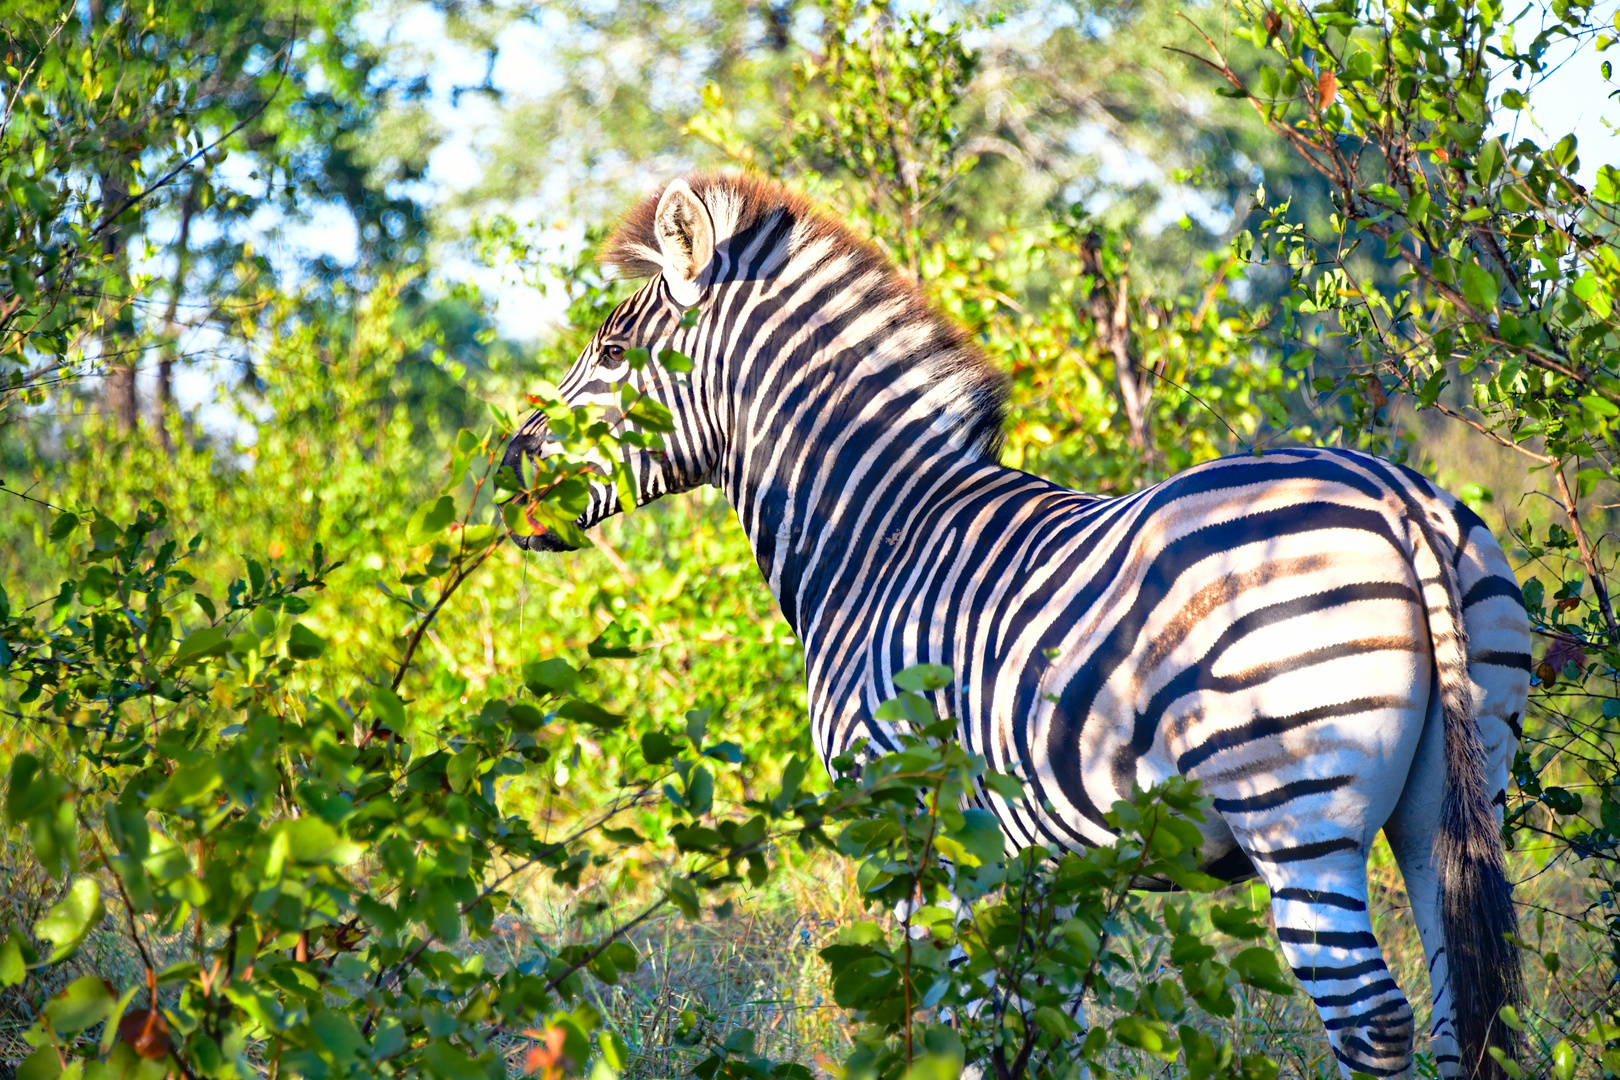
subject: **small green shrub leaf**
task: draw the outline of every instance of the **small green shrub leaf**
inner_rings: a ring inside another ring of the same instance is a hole
[[[47,961],[52,964],[59,963],[75,952],[86,936],[106,915],[99,885],[90,877],[80,877],[74,881],[66,896],[56,903],[34,927],[35,936],[50,942],[55,946]]]

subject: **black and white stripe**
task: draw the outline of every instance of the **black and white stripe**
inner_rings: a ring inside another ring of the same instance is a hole
[[[1232,879],[1257,873],[1271,889],[1284,954],[1317,1005],[1343,1069],[1394,1077],[1411,1067],[1412,1011],[1387,969],[1368,921],[1365,857],[1383,827],[1405,877],[1437,992],[1431,1045],[1446,1076],[1473,1075],[1495,1012],[1516,986],[1511,948],[1474,942],[1460,955],[1455,927],[1473,917],[1484,939],[1513,924],[1495,831],[1528,687],[1531,648],[1520,594],[1501,550],[1476,514],[1414,472],[1356,452],[1300,448],[1213,461],[1122,499],[1088,497],[996,462],[1002,385],[956,329],[932,313],[876,253],[781,189],[757,180],[701,176],[636,209],[614,243],[613,261],[653,279],[607,319],[560,389],[570,403],[611,402],[628,379],[670,407],[677,427],[664,452],[633,455],[639,502],[707,482],[721,487],[735,508],[772,591],[805,647],[813,737],[826,760],[863,738],[892,747],[895,731],[872,718],[900,670],[923,661],[950,666],[958,681],[934,702],[992,767],[1027,779],[1022,802],[980,792],[1013,842],[1075,847],[1111,841],[1102,813],[1116,800],[1179,773],[1200,780],[1218,812],[1206,826],[1205,862]],[[618,350],[672,348],[695,361],[690,375],[627,368]],[[508,463],[547,452],[544,417],[536,416],[512,442]],[[614,489],[599,484],[582,526],[620,510]],[[699,236],[669,237],[701,209]]]

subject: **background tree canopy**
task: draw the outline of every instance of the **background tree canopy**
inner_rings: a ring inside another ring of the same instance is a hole
[[[1465,496],[1510,547],[1537,635],[1536,688],[1506,817],[1534,976],[1518,1075],[1619,1076],[1619,631],[1610,595],[1620,361],[1619,172],[1529,121],[1554,56],[1608,73],[1614,14],[1572,0],[1515,14],[1484,0],[1196,4],[572,3],[6,3],[0,32],[0,766],[6,777],[0,899],[0,1075],[309,1075],[800,1077],[954,1075],[965,1056],[996,1062],[997,1075],[1337,1076],[1314,1019],[1291,1007],[1255,887],[1207,897],[1185,842],[1198,792],[1179,787],[1116,806],[1120,845],[1054,863],[1006,851],[951,796],[984,770],[919,715],[916,741],[882,769],[827,776],[809,746],[798,651],[723,500],[707,489],[610,521],[576,557],[530,559],[504,542],[493,460],[529,394],[587,449],[606,429],[548,397],[585,338],[629,288],[596,269],[593,248],[629,201],[688,168],[720,166],[771,173],[835,207],[967,329],[1013,382],[1006,462],[1105,495],[1127,491],[1212,457],[1301,442],[1363,447],[1411,463]],[[1379,934],[1414,1001],[1427,975],[1386,850],[1373,859]],[[896,924],[891,901],[943,889],[948,854],[967,915],[929,904]],[[1193,896],[1168,901],[1128,891],[1143,871],[1183,880]],[[557,462],[548,512],[566,521],[578,454]],[[1021,990],[986,1003],[981,975]],[[1088,1001],[1085,1033],[1065,1009],[1076,993]]]

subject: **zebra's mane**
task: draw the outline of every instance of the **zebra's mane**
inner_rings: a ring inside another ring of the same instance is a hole
[[[707,171],[687,178],[687,183],[707,207],[714,223],[717,248],[782,215],[792,226],[781,232],[795,252],[819,251],[818,261],[845,259],[851,279],[860,279],[867,304],[891,304],[898,313],[894,325],[910,332],[905,336],[916,343],[904,364],[925,367],[933,385],[949,385],[954,392],[939,418],[962,446],[974,448],[991,460],[998,458],[1007,393],[1005,377],[991,365],[965,332],[930,304],[916,286],[889,261],[882,251],[805,197],[770,179]],[[663,271],[654,223],[661,190],[648,195],[628,212],[605,244],[601,259],[627,278],[650,277]]]

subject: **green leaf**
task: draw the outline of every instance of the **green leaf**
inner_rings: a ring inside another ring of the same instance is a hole
[[[507,710],[505,718],[521,731],[532,732],[543,726],[547,718],[533,705],[525,702],[513,703]]]
[[[177,647],[173,660],[175,666],[199,663],[210,657],[224,654],[229,648],[229,641],[222,627],[208,626],[197,630],[186,636]]]
[[[660,732],[654,731],[643,734],[640,739],[640,744],[645,760],[652,765],[662,764],[674,755],[676,748],[675,744],[671,738]]]
[[[714,782],[712,774],[706,768],[696,767],[690,773],[686,786],[686,799],[688,812],[694,817],[700,817],[711,809],[714,792]]]
[[[1612,204],[1620,201],[1620,169],[1607,165],[1599,167],[1593,193],[1594,198],[1600,201]]]
[[[911,666],[895,674],[893,678],[894,684],[904,690],[922,693],[949,687],[953,680],[953,670],[945,665],[924,663]]]
[[[625,721],[625,717],[595,704],[575,698],[568,698],[557,707],[557,714],[562,717],[598,729],[610,731],[622,726]]]
[[[482,750],[476,745],[472,745],[451,756],[446,769],[446,778],[452,791],[459,793],[466,792],[479,774],[479,767],[482,762]]]
[[[288,634],[288,654],[295,659],[305,660],[317,658],[324,652],[326,642],[302,623],[295,623]]]
[[[148,806],[153,809],[163,809],[191,804],[203,800],[222,783],[217,760],[213,758],[205,758],[176,768],[162,787],[150,797]]]
[[[982,779],[986,787],[1000,796],[1006,801],[1016,803],[1022,801],[1026,795],[1024,785],[1014,777],[1004,773],[992,772],[984,775]]]
[[[56,1080],[63,1072],[61,1059],[55,1046],[48,1042],[39,1047],[23,1061],[16,1071],[16,1080]]]
[[[17,754],[13,759],[9,777],[5,810],[7,821],[12,824],[20,824],[46,809],[56,801],[60,783],[47,772],[41,772],[39,758],[25,751]]]
[[[1244,983],[1284,996],[1293,994],[1293,988],[1282,975],[1275,955],[1269,948],[1255,946],[1239,952],[1230,962],[1231,969],[1238,974]]]
[[[1419,189],[1414,191],[1407,207],[1407,217],[1413,224],[1422,224],[1426,218],[1431,204],[1430,197],[1426,190]]]
[[[689,710],[685,715],[685,733],[695,749],[702,746],[706,735],[708,721],[712,711],[707,708]]]
[[[359,1029],[350,1016],[336,1009],[322,1008],[314,1012],[309,1019],[310,1029],[324,1049],[330,1052],[340,1061],[351,1061],[365,1052],[366,1042]]]
[[[269,830],[273,842],[284,836],[288,857],[304,864],[341,866],[354,862],[364,852],[362,847],[341,837],[331,824],[312,814],[305,814],[297,818],[280,820]]]
[[[635,402],[625,413],[626,418],[636,423],[641,429],[663,433],[674,431],[674,426],[670,410],[661,403],[649,397],[644,396]]]
[[[424,503],[413,512],[406,529],[406,543],[415,546],[431,542],[449,525],[456,520],[457,513],[454,498],[445,494],[430,503]]]
[[[1034,1020],[1038,1029],[1065,1039],[1070,1038],[1079,1030],[1070,1018],[1052,1006],[1038,1006],[1034,1014]]]
[[[1174,1053],[1171,1034],[1162,1022],[1150,1021],[1135,1015],[1121,1016],[1113,1022],[1112,1030],[1120,1043],[1154,1055],[1167,1058]]]
[[[577,514],[560,510],[548,502],[530,502],[519,510],[515,503],[507,505],[503,510],[503,516],[509,528],[514,527],[514,521],[524,521],[524,527],[519,533],[524,535],[547,531],[555,534],[558,539],[575,549],[584,549],[594,545],[577,523]],[[533,528],[523,519],[525,515],[533,519]]]
[[[73,953],[92,929],[103,919],[106,914],[99,885],[88,876],[76,879],[65,897],[50,908],[48,912],[34,927],[35,936],[52,943],[55,948],[46,962],[52,964],[59,963]]]
[[[480,1062],[443,1039],[435,1039],[427,1044],[422,1058],[429,1072],[440,1080],[489,1080],[486,1070]]]
[[[1432,406],[1447,383],[1445,379],[1445,369],[1441,367],[1436,369],[1425,382],[1418,397],[1418,408],[1427,408]]]
[[[681,877],[672,881],[669,887],[668,894],[671,901],[688,919],[695,920],[699,918],[701,913],[701,906],[695,888],[688,879]]]
[[[1263,937],[1268,931],[1258,920],[1257,914],[1253,909],[1240,904],[1229,906],[1214,904],[1209,908],[1209,916],[1214,927],[1221,932],[1238,939],[1253,940]]]
[[[1579,400],[1585,410],[1599,416],[1612,418],[1620,414],[1620,409],[1612,402],[1607,399],[1596,394],[1582,395]]]
[[[1554,1068],[1554,1075],[1560,1080],[1572,1080],[1576,1063],[1576,1054],[1571,1044],[1566,1040],[1560,1040],[1553,1049],[1552,1057]]]
[[[609,1067],[618,1073],[624,1073],[630,1062],[630,1051],[624,1040],[612,1031],[603,1031],[597,1039],[603,1058]]]
[[[614,620],[587,647],[588,654],[594,658],[630,658],[636,656],[638,651],[631,647],[628,632]]]
[[[395,692],[389,687],[379,685],[371,688],[370,701],[375,715],[394,731],[403,731],[406,724],[406,716],[403,702]]]
[[[11,933],[0,946],[0,986],[10,986],[19,984],[27,974],[27,963],[23,953],[23,942],[17,933]]]
[[[76,515],[70,512],[64,512],[53,520],[49,533],[49,538],[53,543],[62,540],[78,528],[80,520]]]
[[[1004,835],[994,814],[984,810],[971,809],[962,812],[963,826],[953,832],[954,837],[968,852],[979,860],[981,865],[991,863],[1002,858],[1004,851]]]
[[[576,692],[580,687],[578,671],[566,661],[559,658],[550,658],[543,660],[525,663],[522,669],[525,685],[537,696],[544,696],[548,694]]]
[[[1564,136],[1556,143],[1550,153],[1553,160],[1561,169],[1572,169],[1576,161],[1578,146],[1577,137],[1572,133]]]
[[[1461,268],[1461,285],[1463,294],[1470,304],[1483,311],[1490,311],[1494,309],[1498,298],[1498,285],[1493,275],[1473,261],[1464,262]]]
[[[118,1040],[120,1022],[136,995],[146,989],[136,984],[127,987],[123,993],[108,1009],[98,1049],[100,1054],[104,1056],[110,1053]]]
[[[77,1034],[105,1020],[110,1009],[117,998],[112,987],[98,976],[86,975],[72,982],[46,1004],[44,1011],[56,1031],[65,1035]]]
[[[1476,159],[1475,178],[1481,187],[1485,187],[1492,183],[1502,170],[1505,158],[1500,140],[1492,138],[1483,144]]]

